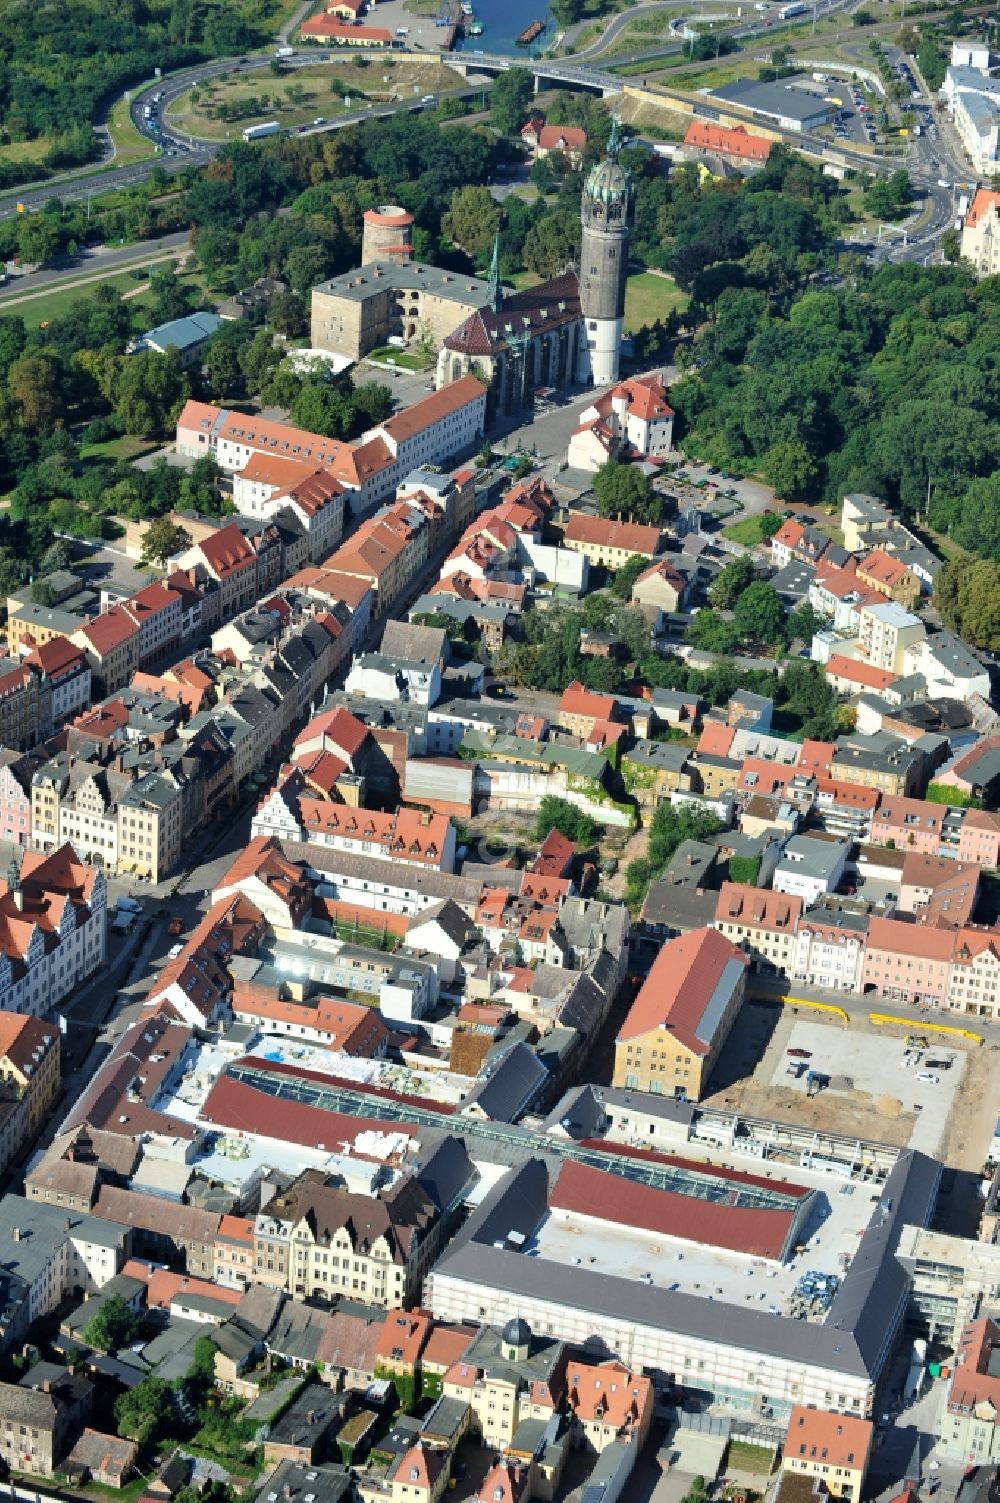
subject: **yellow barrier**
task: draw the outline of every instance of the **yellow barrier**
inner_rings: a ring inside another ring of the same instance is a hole
[[[972,1042],[978,1047],[984,1043],[984,1036],[973,1031],[955,1026],[929,1021],[922,1017],[918,1020],[878,1013],[869,1013],[869,1022],[874,1025],[888,1025],[904,1027],[910,1032],[917,1034],[931,1032],[963,1038]]]
[[[780,1005],[806,1008],[831,1014],[845,1025],[849,1025],[850,1021],[848,1013],[841,1007],[837,1005],[804,998],[788,996],[757,989],[751,988],[751,994],[756,1000],[772,1001]]]

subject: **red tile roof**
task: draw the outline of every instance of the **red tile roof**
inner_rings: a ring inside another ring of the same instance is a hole
[[[386,29],[358,25],[326,15],[320,15],[303,22],[299,29],[302,36],[320,40],[328,40],[341,41],[350,39],[376,41],[382,45],[391,45],[392,33]]]
[[[653,526],[622,522],[573,512],[564,533],[564,542],[625,550],[634,555],[652,557],[658,552],[662,538],[661,530]]]
[[[858,563],[858,572],[891,589],[902,583],[910,572],[906,564],[881,549],[875,549]]]
[[[803,1458],[835,1466],[865,1470],[873,1438],[873,1422],[860,1418],[796,1405],[793,1409],[789,1419],[784,1451],[784,1463]]]
[[[563,692],[559,704],[560,712],[569,715],[586,717],[606,721],[612,718],[615,708],[615,697],[595,693],[587,689],[578,681],[574,679]]]
[[[954,931],[929,927],[887,918],[872,917],[869,922],[867,945],[868,955],[878,952],[936,961],[949,961],[953,958],[958,942],[958,936]]]
[[[895,675],[889,671],[879,669],[865,662],[848,658],[842,654],[832,653],[825,666],[827,676],[856,682],[863,687],[878,691],[883,689],[893,682]]]
[[[240,1131],[295,1143],[313,1148],[343,1151],[343,1144],[352,1144],[359,1135],[366,1132],[384,1133],[387,1129],[385,1121],[376,1117],[370,1119],[327,1111],[322,1108],[308,1106],[287,1098],[278,1099],[245,1083],[224,1075],[217,1080],[204,1105],[201,1115],[204,1121]],[[419,1129],[403,1121],[392,1121],[392,1132],[416,1137]]]
[[[322,509],[344,495],[344,487],[329,471],[317,469],[299,478],[295,479],[283,489],[278,491],[269,499],[273,502],[287,499],[296,503],[310,517],[317,515]]]
[[[583,128],[568,126],[542,125],[539,129],[534,122],[530,121],[522,128],[521,135],[536,134],[538,146],[544,150],[563,150],[576,152],[584,149],[587,142],[586,132]]]
[[[707,721],[704,725],[696,749],[699,754],[728,757],[736,732],[736,728],[719,722]]]
[[[735,923],[750,928],[763,928],[775,933],[794,933],[803,909],[802,899],[797,896],[756,888],[748,884],[725,882],[721,887],[716,907],[715,923]]]
[[[750,132],[742,126],[728,128],[701,121],[693,121],[689,127],[684,140],[686,146],[737,157],[742,160],[764,163],[768,160],[773,142]]]
[[[720,1202],[703,1201],[674,1191],[656,1189],[575,1161],[564,1163],[548,1199],[551,1208],[589,1217],[601,1222],[642,1229],[679,1240],[732,1250],[747,1255],[776,1259],[781,1257],[797,1214],[790,1209],[757,1209]]]
[[[0,1058],[8,1059],[20,1074],[30,1077],[44,1055],[59,1038],[58,1028],[36,1018],[0,1010]]]
[[[673,939],[663,946],[618,1032],[618,1042],[633,1040],[654,1032],[662,1035],[664,1045],[673,1039],[693,1054],[706,1057],[711,1051],[715,1038],[703,1030],[703,1020],[713,998],[721,991],[727,1006],[730,997],[743,985],[747,958],[740,949],[716,930],[706,927]]]
[[[966,227],[975,228],[981,218],[991,215],[1000,219],[1000,193],[986,188],[978,188],[968,209],[964,222]]]
[[[467,375],[390,416],[378,427],[387,433],[398,443],[413,437],[450,415],[480,400],[485,400],[485,388],[475,375]]]
[[[341,705],[330,711],[322,712],[311,719],[295,739],[294,746],[304,745],[319,740],[324,743],[328,742],[350,760],[358,753],[368,736],[368,727]]]
[[[85,636],[98,656],[103,657],[128,640],[138,636],[139,627],[121,606],[115,605],[80,628],[81,634]]]
[[[253,551],[240,529],[234,524],[229,524],[200,543],[198,547],[207,566],[221,580],[248,567],[256,567]]]
[[[66,637],[57,637],[40,646],[36,646],[22,661],[27,665],[37,666],[51,678],[58,680],[70,673],[86,668],[86,658],[82,648]]]

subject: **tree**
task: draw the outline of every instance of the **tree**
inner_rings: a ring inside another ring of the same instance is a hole
[[[728,865],[728,877],[730,881],[742,884],[756,886],[761,866],[761,858],[757,856],[740,856],[734,855],[729,858]]]
[[[119,1435],[136,1441],[143,1446],[152,1444],[157,1436],[168,1431],[174,1416],[174,1394],[171,1384],[165,1380],[151,1376],[145,1378],[136,1388],[121,1395],[115,1403],[115,1415]]]
[[[169,558],[189,547],[191,543],[191,535],[181,526],[173,523],[165,516],[157,519],[148,527],[142,537],[140,558],[145,563],[155,562],[165,569]]]
[[[525,237],[522,254],[525,265],[542,277],[554,277],[578,258],[581,240],[581,225],[578,211],[556,207],[547,212],[534,224]]]
[[[65,412],[65,385],[61,365],[57,358],[48,353],[39,352],[24,355],[11,364],[8,374],[8,384],[12,395],[20,407],[21,421],[25,429],[33,433],[48,431],[61,421]]]
[[[603,517],[622,517],[634,522],[656,525],[660,521],[662,509],[660,497],[653,491],[648,476],[637,467],[608,460],[597,472],[594,479],[594,491],[597,498],[599,514]]]
[[[950,227],[942,233],[939,243],[944,260],[951,264],[957,264],[961,258],[961,235],[955,227]]]
[[[773,585],[765,581],[754,581],[745,590],[735,604],[733,613],[734,623],[744,641],[756,641],[773,644],[783,640],[785,627],[785,609]]]
[[[633,588],[640,574],[650,566],[650,560],[640,555],[636,555],[628,560],[621,566],[616,571],[610,587],[612,595],[621,600],[630,600]]]
[[[145,349],[133,355],[124,363],[118,378],[114,410],[126,433],[144,436],[163,436],[173,429],[178,414],[189,394],[189,384],[174,350],[164,354]]]
[[[650,881],[660,876],[682,842],[686,840],[709,840],[722,829],[721,823],[713,814],[693,806],[676,809],[669,803],[662,803],[657,808],[651,822],[646,856],[630,863],[626,871],[626,902],[630,909],[639,908]]]
[[[762,539],[771,540],[783,525],[784,519],[780,513],[768,510],[762,513],[759,519],[759,526]]]
[[[393,410],[393,397],[389,387],[380,382],[365,382],[355,388],[350,399],[354,413],[354,427],[361,429],[371,428],[387,419]]]
[[[1000,650],[1000,564],[990,559],[952,558],[943,563],[935,582],[934,600],[943,622],[975,647],[992,651]]]
[[[740,633],[734,623],[725,619],[709,608],[702,608],[693,618],[685,634],[685,640],[692,645],[706,651],[729,656],[734,651],[740,640]]]
[[[576,845],[586,848],[595,844],[601,835],[600,826],[573,804],[555,795],[547,795],[541,799],[535,825],[535,838],[542,842],[552,829],[556,829]]]
[[[814,635],[825,628],[827,622],[812,606],[808,601],[804,601],[789,614],[786,625],[787,635],[789,642],[800,641],[807,645],[811,644]]]
[[[172,265],[167,268],[154,271],[150,276],[150,287],[152,318],[156,325],[184,317],[194,309],[196,298],[194,290],[179,279],[176,266]]]
[[[501,221],[501,210],[485,186],[467,185],[456,190],[452,197],[450,210],[442,219],[442,230],[458,246],[473,258],[481,256],[492,246]]]
[[[966,490],[956,517],[950,528],[951,536],[964,548],[1000,562],[1000,469],[991,475],[973,480]]]
[[[351,400],[337,384],[324,380],[304,382],[293,402],[291,412],[293,422],[308,431],[344,440],[350,433],[354,415]]]
[[[268,323],[274,331],[288,338],[297,338],[306,333],[308,329],[308,319],[303,299],[292,290],[277,295],[272,299],[268,309]]]
[[[242,378],[242,370],[239,357],[240,347],[238,342],[230,338],[215,337],[210,342],[205,355],[205,364],[208,380],[214,395],[221,399]]]
[[[863,196],[864,207],[869,213],[885,219],[894,219],[902,217],[908,210],[910,199],[910,184],[907,172],[900,167],[887,178],[876,178],[866,190]]]
[[[809,450],[805,443],[797,440],[784,440],[773,444],[764,456],[762,469],[766,479],[778,495],[785,497],[803,496],[810,493],[817,474],[817,467]]]
[[[17,250],[22,260],[33,265],[45,265],[61,250],[61,238],[58,224],[51,215],[33,213],[24,216],[17,226]]]
[[[521,67],[512,67],[497,77],[490,94],[491,122],[502,136],[517,136],[527,117],[534,93],[534,83],[532,73]]]
[[[731,610],[743,593],[754,580],[754,567],[751,557],[747,554],[738,557],[724,567],[708,589],[708,597],[712,605],[722,610]]]
[[[64,540],[57,539],[43,553],[38,563],[38,573],[42,575],[69,568],[72,562],[72,555],[70,547]]]
[[[131,1343],[139,1332],[141,1320],[121,1296],[115,1295],[105,1301],[98,1313],[89,1323],[83,1333],[84,1341],[104,1352],[114,1352]]]

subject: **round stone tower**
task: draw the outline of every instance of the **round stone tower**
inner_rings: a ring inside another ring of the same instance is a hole
[[[613,118],[606,156],[588,172],[582,196],[582,244],[580,262],[580,298],[584,329],[578,361],[577,379],[601,386],[617,381],[619,373],[629,238],[634,204],[634,191],[631,178],[618,159],[620,144],[617,119]]]
[[[401,207],[393,205],[382,205],[365,212],[363,216],[362,265],[367,265],[374,261],[392,259],[401,262],[408,262],[412,255],[413,215]]]

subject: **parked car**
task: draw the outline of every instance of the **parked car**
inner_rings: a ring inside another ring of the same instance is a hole
[[[178,914],[171,917],[168,926],[168,933],[171,937],[182,935],[184,928],[184,921]]]

